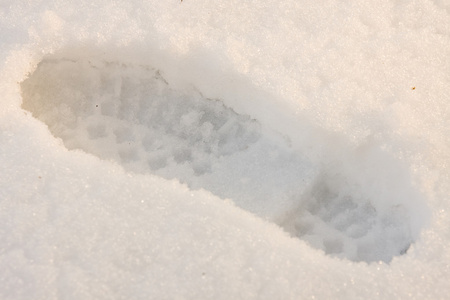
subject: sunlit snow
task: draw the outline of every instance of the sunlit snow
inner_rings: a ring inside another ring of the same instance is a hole
[[[0,130],[0,298],[5,299],[352,299],[446,298],[449,293],[450,267],[450,96],[450,6],[444,1],[385,1],[353,3],[330,1],[229,1],[218,3],[207,1],[77,1],[41,1],[12,1],[0,5],[0,87],[1,93]]]

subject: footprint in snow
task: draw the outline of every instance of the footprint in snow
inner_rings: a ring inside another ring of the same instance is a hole
[[[318,167],[298,153],[292,150],[283,138],[275,138],[264,129],[258,121],[249,116],[237,114],[219,99],[208,99],[194,89],[187,91],[175,90],[165,79],[162,72],[149,66],[130,64],[118,61],[106,61],[96,58],[65,59],[48,57],[41,61],[34,72],[21,83],[23,107],[47,125],[54,136],[62,139],[67,149],[81,149],[102,159],[116,162],[129,172],[150,173],[169,179],[175,178],[194,189],[203,188],[222,198],[232,199],[238,206],[264,218],[275,222],[291,234],[332,255],[358,261],[390,261],[393,256],[405,253],[413,240],[409,227],[408,212],[401,207],[393,207],[389,211],[379,212],[370,200],[341,191],[348,183],[338,175],[331,176],[320,171]]]

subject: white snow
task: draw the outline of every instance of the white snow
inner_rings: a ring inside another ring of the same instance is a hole
[[[450,6],[444,1],[361,1],[354,3],[331,1],[228,1],[215,3],[203,0],[165,1],[45,1],[4,1],[0,6],[0,277],[0,299],[236,299],[445,299],[450,291],[450,105]]]

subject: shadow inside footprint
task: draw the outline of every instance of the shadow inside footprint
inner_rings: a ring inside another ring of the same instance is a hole
[[[230,198],[240,207],[279,224],[287,231],[329,254],[358,261],[390,261],[393,256],[404,253],[415,239],[409,228],[409,211],[400,205],[379,212],[371,199],[365,199],[343,191],[350,184],[338,176],[330,176],[298,151],[294,151],[282,137],[276,139],[257,121],[248,116],[238,114],[218,99],[209,99],[193,88],[189,90],[177,90],[171,87],[160,71],[149,66],[90,58],[59,58],[55,56],[46,58],[40,62],[35,71],[21,83],[23,102],[22,107],[32,113],[34,117],[46,123],[54,136],[62,139],[67,149],[80,149],[104,159],[117,162],[127,170],[138,173],[151,173],[169,179],[175,178],[194,189],[203,188],[222,198]]]

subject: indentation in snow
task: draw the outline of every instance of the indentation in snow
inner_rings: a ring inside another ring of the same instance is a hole
[[[165,79],[162,72],[149,66],[90,58],[67,59],[48,57],[41,61],[37,68],[21,85],[24,109],[32,112],[33,116],[47,124],[54,137],[61,138],[68,149],[81,149],[102,159],[118,163],[129,171],[139,173],[150,173],[170,179],[175,178],[194,189],[203,188],[222,198],[230,198],[239,206],[278,224],[291,234],[332,255],[358,261],[390,261],[393,256],[405,253],[414,239],[411,229],[410,209],[401,204],[381,205],[374,199],[357,192],[350,179],[341,174],[332,174],[307,159],[305,155],[293,150],[282,137],[276,140],[259,122],[248,116],[238,114],[219,99],[208,99],[194,88],[187,90],[175,90]]]

